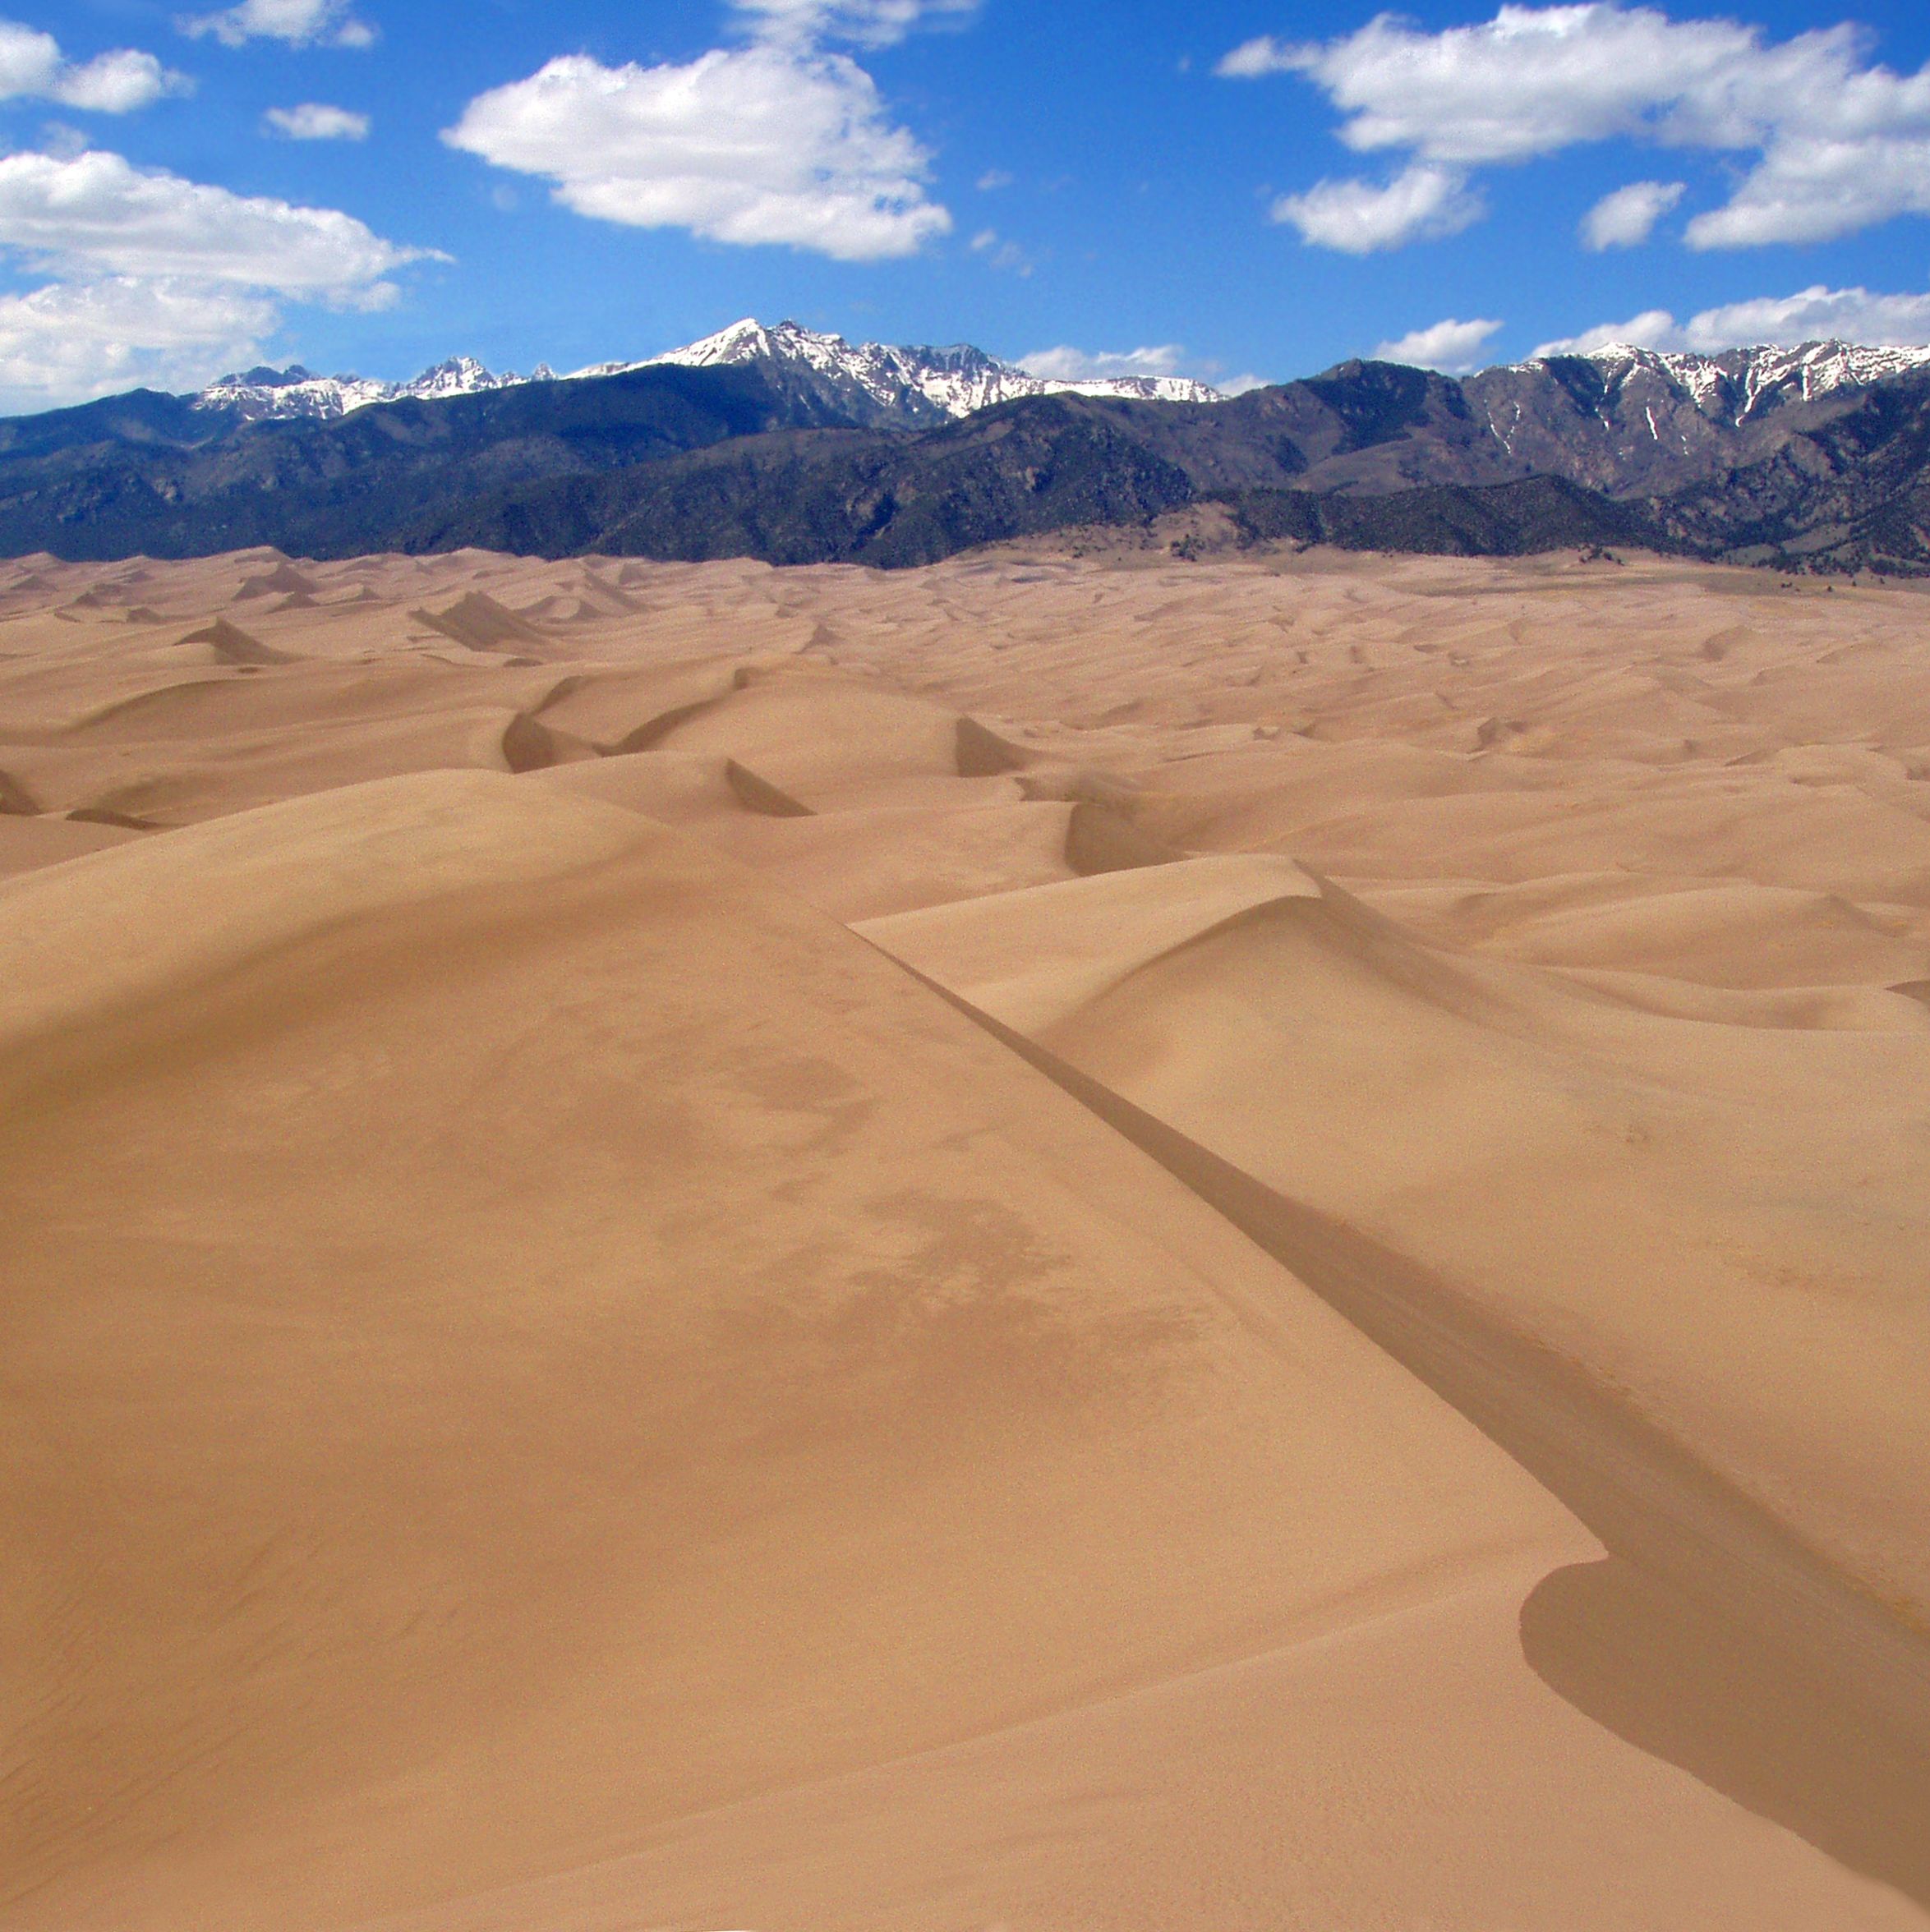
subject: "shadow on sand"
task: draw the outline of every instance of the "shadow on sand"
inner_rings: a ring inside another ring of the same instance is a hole
[[[1856,1587],[1756,1505],[1561,1356],[1504,1330],[1449,1281],[1347,1225],[1282,1195],[915,972],[917,976],[1156,1160],[1486,1433],[1570,1508],[1610,1552],[1605,1561],[1562,1568],[1546,1577],[1523,1604],[1520,1631],[1527,1661],[1558,1695],[1614,1733],[1930,1910],[1930,1635]]]

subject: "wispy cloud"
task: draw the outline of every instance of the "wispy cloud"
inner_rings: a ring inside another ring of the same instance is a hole
[[[882,46],[899,41],[919,27],[960,25],[977,12],[981,0],[730,0],[733,6],[761,38],[812,45],[837,39],[865,46]]]
[[[176,23],[182,33],[196,38],[211,36],[228,46],[239,46],[256,39],[274,39],[295,47],[324,45],[353,48],[371,48],[378,37],[374,27],[352,13],[348,0],[240,0],[240,3],[215,12],[182,17]]]
[[[1499,320],[1447,319],[1394,339],[1380,343],[1372,352],[1374,359],[1458,374],[1477,366],[1486,346],[1504,325]]]
[[[371,131],[371,119],[366,114],[333,105],[310,103],[288,108],[269,108],[263,117],[268,131],[298,141],[364,140]]]
[[[1034,264],[1031,258],[1017,242],[1001,237],[996,229],[984,228],[973,237],[969,246],[992,268],[1028,278],[1034,273]]]
[[[1659,221],[1679,205],[1687,190],[1684,183],[1646,181],[1629,184],[1605,196],[1590,209],[1581,224],[1580,233],[1585,246],[1594,252],[1638,246],[1648,241]]]
[[[1400,247],[1414,242],[1452,236],[1476,223],[1486,212],[1484,203],[1457,169],[1429,164],[1410,167],[1383,185],[1355,179],[1324,181],[1303,193],[1283,196],[1272,205],[1272,219],[1297,229],[1306,243],[1361,255]]]
[[[1090,352],[1063,345],[1033,352],[1020,358],[1019,366],[1030,374],[1048,380],[1075,381],[1123,377],[1170,377],[1181,374],[1186,352],[1181,344],[1165,344],[1119,352]]]

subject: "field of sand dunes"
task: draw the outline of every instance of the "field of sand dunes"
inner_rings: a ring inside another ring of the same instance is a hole
[[[904,573],[459,556],[0,568],[0,1923],[27,1932],[1901,1932],[1930,1918],[1930,594],[1662,564],[1259,555],[1193,564],[1106,539],[1085,554],[1025,546]]]

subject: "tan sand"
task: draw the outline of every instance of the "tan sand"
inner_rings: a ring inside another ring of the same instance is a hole
[[[0,1280],[8,1339],[0,1431],[0,1926],[21,1932],[843,1932],[1894,1929],[1930,1925],[1930,600],[1908,589],[1832,592],[1683,567],[1261,558],[1193,567],[1118,547],[1094,558],[1020,550],[900,576],[488,557],[0,568]]]

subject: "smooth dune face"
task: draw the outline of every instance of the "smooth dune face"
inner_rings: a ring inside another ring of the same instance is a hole
[[[1930,1474],[1930,674],[1921,596],[1665,568],[1321,560],[1218,566],[1019,551],[902,575],[490,559],[0,567],[0,1925],[25,1932],[564,1932],[810,1928],[1902,1928],[1930,1924],[1930,1583],[1921,1509]]]

